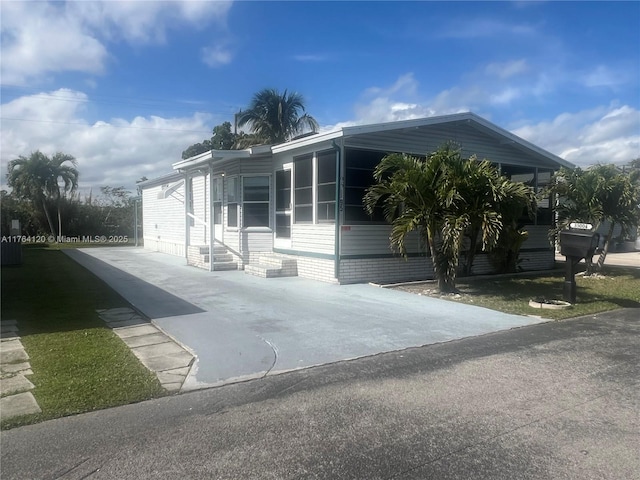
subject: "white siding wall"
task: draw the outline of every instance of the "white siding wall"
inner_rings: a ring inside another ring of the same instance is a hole
[[[433,277],[433,267],[430,257],[422,256],[410,257],[406,259],[398,256],[393,257],[356,259],[343,259],[340,264],[340,284],[368,282],[385,283],[432,279]]]
[[[390,225],[378,224],[370,225],[349,225],[341,227],[341,255],[382,255],[391,253],[389,237],[391,230]],[[406,242],[407,253],[419,253],[423,251],[420,246],[420,240],[418,232],[411,232],[408,236]]]
[[[185,211],[184,202],[184,184],[167,198],[158,198],[158,194],[163,190],[161,185],[145,189],[142,193],[143,209],[143,234],[144,248],[180,256],[185,256],[184,243],[184,215]]]
[[[314,253],[335,254],[335,224],[330,224],[293,224],[292,229],[291,248],[295,250]]]
[[[209,194],[207,177],[203,176],[197,176],[192,178],[193,192],[192,191],[193,205],[193,215],[203,221],[208,223],[209,220],[208,215],[209,210],[208,206]],[[192,222],[190,229],[190,245],[206,245],[209,234],[208,227],[197,220]]]
[[[368,282],[387,283],[434,279],[433,265],[430,257],[415,256],[405,259],[401,257],[369,258],[359,259],[342,259],[340,265],[340,277],[339,282],[343,284]],[[548,270],[554,268],[554,254],[553,250],[543,251],[521,252],[518,266],[521,271],[529,271]],[[479,275],[495,273],[495,270],[487,254],[477,254],[474,260],[473,273]]]

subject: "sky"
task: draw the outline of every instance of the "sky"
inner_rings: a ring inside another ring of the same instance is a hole
[[[309,112],[326,132],[341,126],[384,122],[471,111],[525,139],[581,167],[602,163],[625,164],[640,154],[640,2],[571,2],[287,1],[98,1],[46,2],[3,0],[0,4],[1,32],[0,82],[1,86],[0,134],[1,188],[6,188],[7,162],[37,150],[49,155],[60,151],[76,157],[82,190],[108,185],[135,189],[136,180],[165,175],[189,145],[210,138],[214,126],[233,119],[238,110],[247,107],[254,93],[266,87],[302,93]]]

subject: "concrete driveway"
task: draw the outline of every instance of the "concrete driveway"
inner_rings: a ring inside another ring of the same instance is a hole
[[[541,322],[539,318],[506,314],[486,309],[363,284],[338,286],[295,277],[270,279],[254,277],[241,271],[209,272],[185,265],[184,259],[139,248],[113,247],[64,251],[72,258],[96,274],[163,330],[192,351],[198,358],[183,388],[187,390],[215,386],[286,371],[489,333]]]

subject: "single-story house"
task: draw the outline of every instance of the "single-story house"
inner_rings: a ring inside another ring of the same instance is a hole
[[[185,257],[188,264],[210,270],[237,269],[264,276],[293,274],[334,283],[391,282],[434,278],[432,264],[417,234],[408,245],[407,259],[391,251],[389,241],[390,226],[379,215],[371,217],[364,211],[362,201],[366,188],[371,185],[373,169],[385,155],[392,152],[424,155],[434,151],[445,142],[453,141],[462,147],[462,155],[488,159],[498,165],[503,176],[532,185],[538,192],[548,183],[554,171],[562,166],[573,167],[570,163],[532,144],[472,113],[450,115],[378,124],[344,127],[331,132],[311,135],[281,144],[260,146],[234,151],[214,150],[174,163],[172,173],[142,183],[144,245],[147,249]],[[552,204],[547,200],[540,203],[536,218],[527,222],[528,237],[521,250],[521,269],[540,270],[554,268],[554,252],[546,235],[553,220]],[[473,273],[489,273],[492,267],[486,255],[478,255]]]

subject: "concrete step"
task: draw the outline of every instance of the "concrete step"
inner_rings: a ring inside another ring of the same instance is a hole
[[[287,275],[283,275],[283,269],[281,268],[268,265],[256,264],[245,265],[245,273],[264,278],[272,278],[281,277]]]
[[[224,246],[220,245],[214,245],[213,247],[213,251],[214,255],[227,253],[228,251]],[[206,246],[202,246],[196,247],[199,249],[199,253],[202,255],[208,255],[209,253],[209,247],[205,245]]]
[[[238,268],[237,262],[222,262],[218,263],[214,262],[213,266],[213,270],[216,271],[222,271],[237,270]]]
[[[259,256],[257,263],[263,265],[268,265],[277,267],[282,268],[297,268],[297,260],[293,259],[275,256],[265,256]]]
[[[226,253],[228,254],[214,254],[213,258],[214,264],[221,263],[230,263],[232,262],[237,264],[237,262],[234,262],[234,258],[233,255]],[[207,264],[210,262],[210,255],[202,255],[204,263]]]

